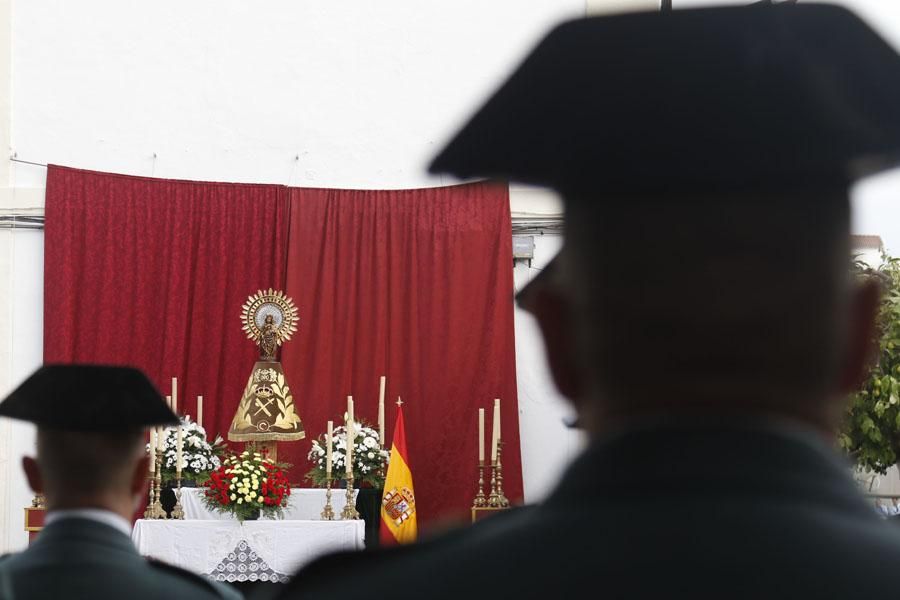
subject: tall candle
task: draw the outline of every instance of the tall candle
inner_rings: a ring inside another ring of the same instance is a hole
[[[347,401],[347,419],[345,426],[347,435],[346,452],[346,472],[348,480],[352,476],[353,448],[355,439],[354,422],[354,405],[352,396],[348,396]]]
[[[485,454],[484,437],[485,433],[484,429],[485,421],[485,412],[484,408],[479,408],[478,415],[478,459],[480,464],[484,463]]]
[[[172,381],[172,394],[171,398],[172,400],[171,408],[174,413],[178,414],[177,405],[177,378],[173,376]]]
[[[497,458],[497,450],[500,437],[500,400],[495,398],[494,403],[493,419],[492,428],[492,439],[491,458],[492,462],[496,462]]]
[[[155,454],[158,442],[157,441],[157,432],[156,428],[151,428],[150,430],[149,455],[150,459],[149,464],[149,470],[152,474],[155,470],[154,466],[155,460]]]
[[[166,402],[167,406],[171,411],[172,407],[172,397],[171,395],[167,395],[166,398]]]
[[[332,443],[333,429],[333,421],[329,420],[327,423],[326,450],[326,475],[330,480],[332,471],[332,453],[333,447]]]
[[[380,443],[382,447],[384,447],[385,441],[385,405],[384,403],[385,395],[386,377],[381,375],[380,382],[379,402],[378,409],[378,419]]]
[[[183,430],[180,424],[177,429],[176,461],[176,473],[179,478],[182,470],[182,463],[183,441]]]
[[[166,428],[160,427],[157,431],[157,450],[163,451],[165,446],[165,440]]]
[[[203,416],[203,396],[201,395],[197,397],[197,417],[196,421],[198,426],[202,428]]]

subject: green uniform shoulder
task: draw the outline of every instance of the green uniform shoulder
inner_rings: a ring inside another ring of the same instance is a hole
[[[151,567],[182,578],[187,581],[206,589],[224,600],[242,600],[242,595],[237,591],[224,584],[219,584],[210,580],[206,577],[167,563],[148,557],[147,562]]]

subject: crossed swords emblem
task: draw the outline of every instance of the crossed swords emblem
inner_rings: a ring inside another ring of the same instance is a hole
[[[272,415],[268,408],[275,400],[274,396],[271,395],[271,391],[267,388],[260,388],[257,393],[258,394],[256,398],[255,405],[259,407],[253,416],[257,416],[260,412],[264,412],[270,419]],[[259,392],[262,392],[269,396],[268,400],[264,400],[259,397]]]

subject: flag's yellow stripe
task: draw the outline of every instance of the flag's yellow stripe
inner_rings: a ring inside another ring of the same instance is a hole
[[[384,487],[384,492],[389,492],[395,488],[400,489],[407,487],[414,492],[411,471],[401,453],[397,450],[396,446],[392,446],[390,461]],[[381,514],[383,521],[399,543],[405,543],[415,541],[417,537],[417,528],[416,511],[400,525],[396,524],[382,507]]]

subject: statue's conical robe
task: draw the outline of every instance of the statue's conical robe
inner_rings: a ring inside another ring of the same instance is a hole
[[[295,411],[293,399],[280,363],[276,361],[257,361],[255,365],[228,433],[228,440],[239,442],[296,441],[305,437],[302,421]]]

